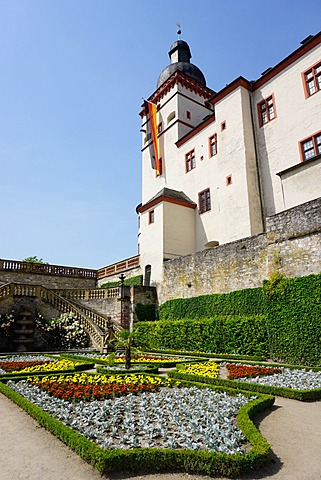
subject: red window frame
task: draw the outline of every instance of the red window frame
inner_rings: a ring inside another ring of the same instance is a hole
[[[193,149],[185,155],[185,163],[186,173],[192,170],[196,167],[195,158],[195,149]]]
[[[313,95],[321,90],[321,63],[320,61],[301,74],[302,76],[303,83],[304,87],[305,97],[307,98]]]
[[[199,214],[202,214],[206,212],[211,210],[211,204],[210,189],[208,188],[204,190],[200,192],[199,191],[198,198],[199,210]]]
[[[321,155],[321,131],[318,132],[304,139],[299,142],[299,146],[301,161],[303,162],[311,159],[320,155]]]
[[[268,123],[276,118],[278,118],[277,117],[274,94],[272,93],[271,95],[267,97],[262,101],[257,104],[258,118],[260,127],[262,127]]]
[[[209,137],[208,141],[209,149],[209,157],[211,157],[217,154],[218,153],[217,148],[217,135],[216,133]]]

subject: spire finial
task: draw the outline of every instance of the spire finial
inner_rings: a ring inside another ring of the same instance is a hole
[[[181,30],[181,26],[180,22],[177,22],[176,24],[178,28],[177,32],[178,38],[178,40],[180,40]]]

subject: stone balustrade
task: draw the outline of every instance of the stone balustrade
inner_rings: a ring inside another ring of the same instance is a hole
[[[66,276],[82,277],[96,279],[97,277],[97,270],[88,269],[73,267],[35,263],[19,261],[11,260],[6,260],[0,259],[0,270],[6,271],[30,273],[34,274]]]

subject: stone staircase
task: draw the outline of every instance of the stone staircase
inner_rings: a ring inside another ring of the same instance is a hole
[[[72,313],[75,318],[79,321],[89,336],[93,347],[102,351],[106,350],[109,342],[117,332],[123,329],[121,325],[111,319],[111,317],[105,316],[92,309],[77,303],[77,298],[104,298],[103,295],[115,296],[117,292],[104,293],[103,290],[81,290],[70,293],[70,298],[65,298],[68,297],[67,289],[62,291],[48,289],[41,285],[36,285],[11,283],[0,286],[0,302],[10,297],[38,297],[42,301],[48,303],[61,313]]]

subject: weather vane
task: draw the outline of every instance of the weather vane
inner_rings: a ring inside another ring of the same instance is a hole
[[[177,32],[178,38],[178,40],[180,40],[181,30],[181,26],[180,22],[177,22],[176,24],[178,28]]]

